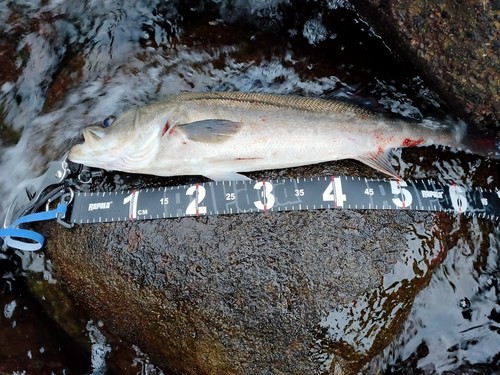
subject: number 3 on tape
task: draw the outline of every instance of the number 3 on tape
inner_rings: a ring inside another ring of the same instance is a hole
[[[273,207],[275,203],[275,196],[271,193],[273,190],[273,186],[271,183],[264,181],[259,181],[254,185],[254,189],[258,190],[262,189],[261,196],[263,197],[263,201],[260,200],[254,201],[254,205],[255,205],[257,209],[265,211]]]

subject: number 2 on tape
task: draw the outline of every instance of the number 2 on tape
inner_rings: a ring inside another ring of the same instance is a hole
[[[195,199],[191,201],[186,210],[186,215],[203,215],[207,213],[207,207],[203,206],[200,206],[200,204],[204,199],[206,195],[206,190],[204,186],[198,184],[189,187],[186,192],[186,195],[195,195]]]

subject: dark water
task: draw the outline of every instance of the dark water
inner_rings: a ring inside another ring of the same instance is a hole
[[[48,161],[58,158],[68,150],[69,145],[78,141],[81,128],[100,121],[108,115],[183,91],[235,90],[301,94],[351,100],[376,110],[413,118],[453,116],[440,100],[415,73],[397,57],[345,1],[272,1],[176,1],[164,2],[143,0],[135,3],[94,1],[76,2],[32,2],[16,1],[0,4],[0,110],[0,193],[3,198],[0,207],[3,216],[10,193],[19,182],[40,173]],[[461,372],[473,367],[482,374],[494,371],[500,363],[500,313],[498,279],[499,226],[473,219],[465,222],[459,220],[451,230],[463,239],[446,254],[422,254],[438,247],[421,245],[423,236],[431,245],[435,239],[416,225],[413,252],[394,274],[385,275],[382,294],[396,293],[406,279],[414,278],[432,257],[437,263],[426,288],[404,307],[412,310],[401,332],[371,363],[371,370],[389,373],[429,373],[450,371]],[[25,370],[29,373],[101,373],[121,370],[125,373],[160,373],[138,347],[121,342],[96,321],[85,315],[78,318],[87,322],[80,338],[72,338],[45,313],[45,307],[30,295],[25,283],[26,273],[35,273],[53,283],[50,267],[41,255],[30,256],[5,252],[0,262],[2,315],[1,321],[0,370],[8,373]],[[399,168],[410,176],[458,180],[492,188],[500,183],[497,164],[461,154],[449,153],[450,159],[438,160],[427,154],[420,157],[421,165],[399,153],[397,157]],[[328,340],[350,340],[357,349],[370,348],[371,336],[379,324],[374,317],[382,316],[383,304],[375,306],[370,295],[356,303],[358,311],[374,311],[361,319],[352,306],[345,306],[329,314],[320,324],[328,331]],[[359,324],[364,330],[332,329],[331,319],[345,322],[345,327]],[[333,358],[322,358],[325,367]]]
[[[3,313],[0,319],[1,325],[0,338],[0,372],[5,373],[11,373],[15,370],[21,371],[26,370],[30,373],[62,373],[69,370],[71,373],[90,372],[89,353],[79,345],[58,325],[48,316],[43,308],[26,287],[22,275],[19,271],[22,265],[16,263],[16,256],[0,260],[0,273],[2,277],[0,284],[0,304],[3,308]]]

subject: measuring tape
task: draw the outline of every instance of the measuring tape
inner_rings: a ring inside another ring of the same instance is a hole
[[[339,176],[255,181],[254,180],[213,182],[179,186],[93,193],[77,192],[74,198],[70,223],[79,224],[185,217],[260,212],[295,211],[326,209],[365,209],[434,211],[451,212],[495,220],[500,217],[500,190],[467,188],[453,184],[448,185],[428,180],[416,180],[408,181]]]

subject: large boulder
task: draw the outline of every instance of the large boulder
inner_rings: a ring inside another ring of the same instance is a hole
[[[118,336],[139,347],[157,365],[175,374],[254,374],[355,373],[374,370],[374,362],[401,331],[417,294],[427,287],[434,270],[457,243],[473,242],[480,236],[487,239],[492,231],[492,223],[479,221],[471,230],[468,218],[451,215],[408,211],[325,210],[302,212],[282,212],[80,225],[68,230],[55,223],[41,227],[47,238],[46,253],[52,264],[54,276],[82,309]],[[375,172],[355,162],[343,161],[285,170],[255,173],[250,177],[272,179],[280,176],[351,175],[377,176]],[[416,149],[404,151],[405,160],[419,163],[427,173],[463,171],[476,157],[463,154],[459,162],[443,151],[423,153]],[[94,185],[94,189],[110,190],[186,183],[194,180],[151,178],[114,173]],[[468,181],[485,188],[498,181],[497,166],[492,160],[475,164],[475,169],[467,175]],[[435,159],[452,160],[452,164],[436,165]],[[385,368],[380,364],[376,372]]]
[[[459,2],[452,0],[350,0],[360,13],[396,52],[417,68],[429,83],[433,83],[437,91],[457,113],[467,117],[472,123],[494,126],[500,124],[500,36],[499,17],[500,5],[499,1],[468,0]]]
[[[332,373],[336,371],[357,372],[389,343],[406,317],[415,295],[426,286],[431,272],[446,252],[448,218],[426,213],[331,210],[327,211],[256,214],[82,225],[69,230],[54,224],[46,228],[48,257],[52,260],[55,276],[67,291],[90,315],[102,320],[111,331],[137,345],[151,357],[155,364],[176,374],[277,374]],[[308,174],[299,168],[297,173]]]

